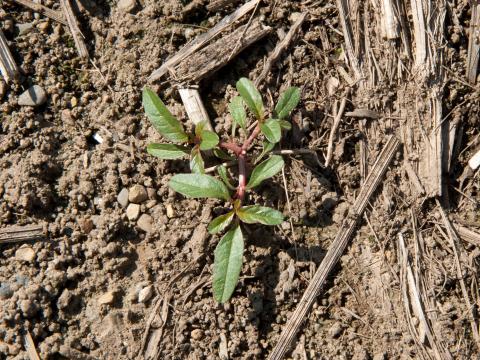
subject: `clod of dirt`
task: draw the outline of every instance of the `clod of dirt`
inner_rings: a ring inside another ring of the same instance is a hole
[[[120,0],[118,3],[118,7],[120,11],[126,12],[128,13],[133,11],[135,8],[137,4],[136,5],[136,0]]]
[[[137,184],[130,188],[128,198],[129,201],[133,203],[139,204],[148,199],[148,195],[146,189],[141,185]]]
[[[202,330],[200,329],[195,329],[191,331],[191,337],[193,340],[197,340],[197,341],[202,339],[204,334]]]
[[[23,106],[29,106],[36,107],[42,105],[46,102],[47,98],[46,92],[42,87],[38,85],[34,85],[21,94],[18,99],[18,105]]]
[[[130,221],[134,221],[137,220],[140,214],[140,205],[132,203],[130,204],[129,204],[126,210],[126,213],[127,217]]]
[[[153,220],[151,216],[147,214],[142,214],[138,220],[137,222],[137,226],[142,230],[148,233],[153,232]]]
[[[15,253],[15,258],[18,260],[28,262],[33,262],[36,256],[34,249],[27,245],[22,245]]]
[[[98,303],[101,305],[111,304],[114,302],[115,298],[115,293],[112,291],[108,291],[100,296],[98,299]]]
[[[128,204],[129,192],[127,188],[122,188],[122,190],[118,193],[117,198],[117,202],[124,208],[126,208]]]
[[[329,330],[329,335],[333,338],[337,338],[341,333],[343,329],[343,328],[340,322],[335,322],[331,327]]]

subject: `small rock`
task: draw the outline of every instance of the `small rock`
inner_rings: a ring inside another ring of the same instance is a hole
[[[140,185],[137,184],[130,188],[128,198],[129,201],[138,204],[148,199],[148,195],[144,186]]]
[[[145,205],[147,209],[150,209],[154,207],[157,203],[157,201],[155,200],[150,200],[145,204],[147,205]]]
[[[75,108],[78,104],[78,99],[76,97],[72,97],[70,100],[70,104],[72,108]]]
[[[20,36],[28,33],[33,27],[33,23],[19,23],[15,25],[18,31],[18,35],[20,35]]]
[[[124,188],[118,193],[117,198],[117,202],[124,208],[126,208],[128,204],[129,193],[128,189]]]
[[[80,225],[81,228],[84,233],[87,234],[91,232],[93,228],[94,225],[92,219],[88,218],[84,218],[86,219],[81,220]]]
[[[23,316],[27,318],[32,317],[36,314],[38,310],[38,306],[31,300],[29,299],[25,299],[20,302],[20,310],[22,311],[23,315]]]
[[[293,12],[289,17],[290,21],[293,23],[297,21],[300,17],[302,14],[299,12]]]
[[[22,245],[15,253],[15,258],[18,260],[22,261],[31,262],[35,260],[36,254],[34,250],[30,246],[26,245]]]
[[[98,298],[98,302],[100,305],[111,304],[113,303],[115,299],[115,295],[113,291],[110,291],[105,293]]]
[[[195,329],[191,331],[191,338],[195,340],[201,340],[203,336],[203,330],[199,329]]]
[[[138,220],[137,222],[137,226],[142,230],[148,233],[153,231],[153,220],[151,216],[146,214],[142,214]]]
[[[37,27],[40,31],[45,33],[46,32],[48,31],[49,26],[49,22],[47,21],[43,22],[42,22],[37,25]]]
[[[137,4],[136,5],[136,0],[120,0],[118,3],[118,8],[123,11],[126,12],[130,12],[134,10]]]
[[[168,218],[172,218],[175,217],[175,213],[172,205],[170,204],[166,204],[166,214]]]
[[[10,284],[6,283],[1,283],[0,286],[0,299],[7,299],[11,297],[13,295],[14,291],[11,289]]]
[[[129,204],[126,210],[126,213],[127,217],[130,221],[134,221],[137,220],[140,214],[140,205],[131,203],[132,204]]]
[[[30,106],[34,107],[42,105],[46,102],[47,98],[46,93],[42,87],[38,85],[34,85],[21,94],[18,99],[18,105],[23,106]]]
[[[333,338],[335,338],[339,336],[343,329],[341,324],[339,322],[335,322],[329,330],[329,335]]]
[[[153,294],[153,286],[151,285],[148,286],[141,289],[138,295],[138,302],[141,303],[145,303],[149,300],[150,300]]]

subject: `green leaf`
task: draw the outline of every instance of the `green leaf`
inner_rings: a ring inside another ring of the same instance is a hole
[[[254,85],[249,79],[245,78],[241,78],[236,84],[237,91],[238,91],[250,110],[254,113],[258,120],[263,120],[264,111],[262,98],[259,92]]]
[[[279,123],[282,129],[289,130],[291,130],[292,126],[292,125],[289,121],[283,120],[279,120]]]
[[[214,148],[219,142],[219,138],[217,134],[211,131],[205,130],[202,131],[201,138],[200,149],[204,151],[207,150]]]
[[[197,124],[196,123],[195,130],[195,135],[199,137],[201,137],[205,127],[207,123],[207,121],[202,121]]]
[[[300,89],[297,87],[289,87],[285,92],[280,95],[278,102],[274,110],[274,112],[277,118],[282,119],[288,116],[293,109],[298,105],[300,98]]]
[[[230,183],[227,172],[227,168],[223,165],[220,165],[217,169],[217,171],[219,175],[223,181],[227,186],[229,188],[234,191],[235,187]]]
[[[150,89],[144,87],[143,94],[143,104],[145,112],[150,121],[156,130],[163,136],[171,141],[180,142],[188,142],[188,135],[184,132],[182,124],[173,116],[159,97]]]
[[[169,185],[172,189],[181,194],[188,197],[199,198],[216,198],[223,199],[228,201],[230,199],[230,195],[228,189],[223,182],[211,176],[203,174],[177,174],[169,181]]]
[[[246,112],[244,106],[244,102],[240,96],[235,96],[237,97],[234,97],[229,105],[229,109],[233,119],[235,123],[239,125],[244,131],[246,131],[247,121],[247,117]]]
[[[214,155],[218,158],[223,160],[232,161],[230,160],[235,160],[235,157],[232,156],[222,150],[218,148],[214,148],[213,151]]]
[[[158,157],[162,159],[176,159],[181,158],[189,154],[190,149],[188,147],[172,144],[166,144],[150,143],[147,147],[147,152],[151,155]]]
[[[238,225],[227,232],[222,238],[215,249],[214,256],[213,287],[213,291],[214,297],[218,302],[223,303],[229,300],[237,284],[241,269],[243,260],[244,242],[242,233],[240,228]]]
[[[263,147],[262,151],[258,157],[256,158],[254,163],[256,163],[259,161],[269,152],[275,147],[275,144],[266,140],[264,141],[263,142]]]
[[[197,144],[192,151],[191,153],[190,160],[190,168],[192,172],[192,173],[203,174],[205,173],[204,166],[204,162],[199,148]]]
[[[263,181],[273,176],[279,172],[282,168],[284,166],[284,162],[282,157],[278,155],[273,155],[268,159],[264,161],[255,167],[250,177],[247,187],[250,189],[259,185]]]
[[[209,233],[214,234],[222,231],[228,227],[232,220],[234,216],[234,213],[235,212],[231,211],[226,214],[217,217],[209,224],[208,229]]]
[[[283,222],[284,218],[282,213],[272,208],[255,205],[242,207],[237,210],[237,214],[240,219],[244,222],[249,224],[256,223],[260,223],[266,225],[277,225]]]
[[[280,141],[281,137],[281,128],[279,123],[278,120],[271,119],[260,125],[261,130],[262,132],[269,142],[274,143],[276,143]]]

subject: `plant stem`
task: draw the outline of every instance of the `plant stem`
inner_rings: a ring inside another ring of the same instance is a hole
[[[246,185],[246,162],[245,155],[246,157],[246,152],[247,151],[243,150],[242,151],[238,157],[239,171],[239,183],[237,188],[236,197],[241,201],[243,201],[245,195]]]
[[[237,157],[241,154],[242,150],[242,147],[233,142],[220,142],[219,145],[220,147],[233,152]]]
[[[251,134],[245,142],[242,147],[242,150],[247,151],[251,145],[253,141],[260,132],[261,130],[259,123],[258,122],[255,128],[252,132]]]

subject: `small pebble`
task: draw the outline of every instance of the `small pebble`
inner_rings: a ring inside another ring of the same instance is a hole
[[[170,204],[166,204],[166,214],[168,218],[172,218],[175,217],[175,213],[172,205]]]
[[[138,220],[137,222],[137,226],[142,230],[148,233],[153,231],[153,220],[151,216],[146,214],[142,214]]]
[[[18,35],[20,36],[28,33],[33,27],[33,23],[20,23],[15,25],[18,31]]]
[[[30,106],[34,107],[42,105],[46,102],[47,98],[46,93],[42,87],[38,85],[34,85],[21,94],[18,99],[18,105],[23,106]]]
[[[129,189],[128,200],[133,203],[137,203],[138,204],[148,199],[148,195],[144,186],[138,184],[133,186]]]
[[[93,228],[94,225],[92,219],[88,218],[84,218],[86,219],[81,220],[80,225],[81,228],[84,233],[87,234],[91,232]]]
[[[10,298],[13,294],[14,293],[9,284],[7,283],[1,283],[0,286],[0,299],[6,299]]]
[[[124,208],[126,208],[128,204],[128,202],[129,192],[127,188],[124,188],[118,193],[117,198],[117,202]]]
[[[15,253],[15,258],[20,261],[31,262],[35,260],[36,254],[34,250],[30,246],[26,245],[22,245]]]
[[[98,298],[98,302],[100,305],[111,304],[113,303],[115,299],[115,295],[113,291],[110,291],[105,293]]]
[[[130,12],[134,10],[136,6],[136,0],[120,0],[118,3],[118,8],[122,11],[126,12]]]
[[[126,213],[127,217],[130,221],[134,221],[137,220],[140,214],[140,205],[131,203],[132,204],[129,204],[126,210]]]
[[[43,22],[42,22],[37,25],[37,27],[40,31],[45,33],[46,32],[48,31],[49,26],[49,22],[47,21]]]
[[[141,303],[145,303],[149,300],[150,300],[153,294],[153,287],[154,286],[150,285],[146,287],[145,287],[141,290],[140,291],[138,295],[138,302]]]
[[[199,329],[195,329],[191,331],[191,338],[195,340],[201,340],[203,337],[203,330]]]

